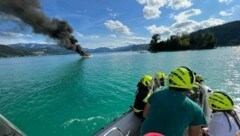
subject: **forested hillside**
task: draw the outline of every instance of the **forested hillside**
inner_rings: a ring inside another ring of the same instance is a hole
[[[32,53],[22,50],[9,47],[10,46],[0,45],[0,57],[9,57],[24,56],[28,56],[32,55]]]
[[[217,40],[217,46],[229,46],[240,45],[240,21],[235,21],[233,22],[232,22],[217,26],[208,28],[206,29],[200,30],[193,33],[191,34],[199,34],[208,32],[213,33]]]

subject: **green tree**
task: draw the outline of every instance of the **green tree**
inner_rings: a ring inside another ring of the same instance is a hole
[[[160,39],[161,39],[159,34],[154,34],[152,37],[152,38],[149,45],[149,49],[147,50],[152,51],[157,51],[157,44],[159,43]]]

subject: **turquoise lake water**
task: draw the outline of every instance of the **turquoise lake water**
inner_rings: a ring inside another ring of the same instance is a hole
[[[196,72],[205,78],[205,82],[210,88],[222,90],[233,96],[237,105],[240,106],[240,47],[230,47],[226,48],[220,48],[211,50],[189,51],[150,53],[129,52],[102,54],[96,54],[91,58],[82,58],[77,55],[46,56],[40,57],[6,58],[0,59],[0,113],[2,114],[29,136],[87,136],[91,135],[103,126],[126,111],[134,100],[134,94],[136,90],[136,85],[142,75],[147,74],[153,75],[157,72],[162,71],[169,74],[172,69],[182,65],[190,67]]]

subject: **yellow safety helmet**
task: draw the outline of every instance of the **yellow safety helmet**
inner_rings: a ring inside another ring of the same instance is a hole
[[[204,81],[202,76],[200,75],[196,75],[196,82],[199,82],[200,83]]]
[[[165,79],[166,77],[164,73],[162,72],[158,72],[157,74],[156,72],[155,78],[161,79],[161,78]]]
[[[193,71],[186,67],[182,66],[178,68],[177,68],[172,71],[168,77],[167,82],[168,87],[180,88],[185,89],[192,89],[193,85],[194,87],[195,81],[195,76]]]
[[[147,87],[151,85],[152,77],[149,75],[144,75],[141,80],[141,82],[144,86],[148,86]]]
[[[212,110],[220,111],[223,110],[232,110],[234,105],[233,100],[226,94],[222,92],[219,91],[211,93],[208,99],[209,105]]]

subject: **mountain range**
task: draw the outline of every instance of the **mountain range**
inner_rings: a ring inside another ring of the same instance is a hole
[[[0,57],[7,57],[26,56],[36,56],[55,55],[73,54],[76,52],[69,50],[57,45],[40,44],[30,43],[25,44],[21,43],[18,44],[4,45],[0,45]],[[122,47],[113,48],[101,47],[94,49],[92,49],[84,48],[85,51],[89,53],[100,53],[104,52],[105,53],[110,52],[114,52],[133,51],[138,51],[147,50],[148,48],[148,44],[142,44],[138,45],[130,45]]]

